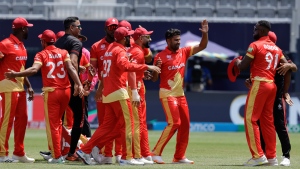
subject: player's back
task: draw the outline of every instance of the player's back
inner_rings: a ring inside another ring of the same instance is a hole
[[[35,63],[39,63],[42,64],[41,70],[42,74],[43,83],[43,87],[48,87],[62,89],[68,88],[70,87],[70,83],[67,75],[67,71],[65,65],[64,67],[64,62],[70,60],[69,53],[65,50],[59,49],[52,45],[47,47],[42,51],[40,52],[35,56]]]
[[[281,49],[274,44],[268,37],[269,36],[265,36],[254,42],[250,44],[250,46],[247,52],[247,55],[251,57],[252,55],[253,60],[251,64],[250,70],[251,74],[251,78],[254,80],[269,81],[269,80],[273,81],[276,71],[276,69],[280,61],[280,60],[283,56]]]

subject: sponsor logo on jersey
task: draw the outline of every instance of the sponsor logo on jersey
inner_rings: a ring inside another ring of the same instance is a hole
[[[179,69],[185,66],[185,63],[182,63],[178,65],[168,66],[168,70],[174,70]]]
[[[101,50],[106,50],[105,44],[102,44],[100,47]]]
[[[14,44],[14,46],[15,50],[19,50],[19,48],[18,44]]]
[[[171,58],[171,55],[167,55],[166,58],[169,60],[171,60],[172,56]]]
[[[18,56],[17,55],[16,60],[27,60],[27,56]]]

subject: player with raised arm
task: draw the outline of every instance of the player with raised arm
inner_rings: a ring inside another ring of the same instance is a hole
[[[154,63],[161,68],[161,74],[153,73],[152,81],[156,81],[158,78],[158,74],[160,77],[160,86],[159,95],[166,117],[168,124],[163,131],[152,152],[153,161],[159,164],[163,164],[165,163],[161,157],[163,151],[166,145],[175,133],[177,131],[177,137],[175,155],[174,153],[173,163],[183,163],[192,164],[195,162],[190,160],[185,157],[185,153],[187,148],[189,139],[190,121],[188,105],[184,93],[183,86],[186,62],[187,62],[188,58],[206,48],[208,41],[208,22],[205,20],[203,20],[199,29],[202,33],[202,38],[199,44],[195,46],[191,46],[180,48],[180,36],[181,32],[177,29],[169,29],[165,34],[165,38],[167,42],[167,48],[156,55],[154,59]]]

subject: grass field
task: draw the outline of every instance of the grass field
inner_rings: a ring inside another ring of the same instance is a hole
[[[119,167],[126,168],[139,168],[146,169],[151,168],[174,169],[223,169],[246,168],[253,168],[251,167],[245,167],[241,165],[251,157],[246,142],[244,132],[234,133],[196,133],[194,132],[190,134],[190,140],[186,155],[189,159],[194,160],[195,164],[191,165],[171,164],[175,147],[175,137],[170,140],[163,153],[163,157],[164,161],[170,163],[162,165],[157,164],[144,166],[129,166],[107,165],[86,166],[79,162],[67,162],[61,165],[53,164],[47,164],[39,154],[39,150],[46,150],[47,148],[46,135],[44,130],[27,130],[25,141],[25,149],[28,156],[35,158],[36,162],[32,164],[27,164],[21,163],[11,164],[0,163],[0,169],[45,169],[60,168],[64,169],[102,168],[115,168]],[[291,156],[291,166],[288,168],[295,169],[300,169],[300,134],[294,134],[290,134],[292,147]],[[150,131],[149,136],[151,148],[154,146],[161,133],[160,131]],[[280,163],[281,149],[280,144],[278,140],[277,145],[277,155]],[[13,137],[11,137],[10,142],[11,151],[12,153]],[[269,166],[263,166],[255,168],[264,168]],[[276,168],[285,168],[280,166]]]

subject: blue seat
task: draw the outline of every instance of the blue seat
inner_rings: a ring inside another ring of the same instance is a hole
[[[6,3],[0,3],[0,14],[9,14],[10,12],[10,5]]]
[[[225,7],[226,6],[222,7],[218,7],[216,10],[216,16],[219,17],[234,17],[235,15],[235,8],[231,7],[227,6],[229,7]]]
[[[238,5],[240,9],[240,7],[244,8],[242,7],[248,7],[257,8],[257,0],[240,0]]]
[[[13,5],[12,6],[12,14],[29,14],[30,12],[30,6],[27,4],[15,4]]]
[[[169,6],[157,6],[155,9],[155,16],[173,16],[173,8]]]
[[[178,5],[177,3],[178,7],[183,6],[191,6],[195,7],[196,5],[196,1],[198,0],[178,0]]]
[[[260,0],[259,3],[259,7],[272,7],[277,8],[278,4],[278,1],[276,0]],[[288,0],[284,0],[286,1]]]
[[[121,17],[131,16],[132,14],[132,8],[131,6],[128,6],[124,7],[115,7],[114,10],[114,17],[118,18]]]
[[[278,8],[277,12],[278,14],[278,18],[292,18],[292,9],[288,7],[282,7]]]
[[[196,6],[195,9],[195,15],[199,17],[213,17],[214,15],[214,8],[209,6],[204,7],[198,6]]]
[[[257,17],[262,18],[274,18],[276,14],[276,9],[273,7],[259,7],[257,10]]]
[[[137,0],[137,5],[148,5],[155,6],[155,2],[157,1],[154,0]]]
[[[239,7],[241,8],[237,8],[237,17],[242,17],[240,18],[246,17],[251,18],[255,17],[256,11],[254,8],[250,7]]]
[[[139,5],[138,7],[137,5],[134,9],[135,13],[135,16],[152,16],[153,14],[153,7],[152,7],[148,5]]]
[[[189,17],[193,16],[193,7],[189,6],[180,6],[182,7],[178,6],[180,7],[175,8],[175,16],[181,17],[179,16],[185,17]]]

